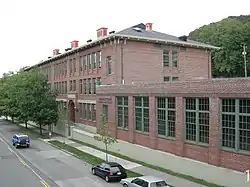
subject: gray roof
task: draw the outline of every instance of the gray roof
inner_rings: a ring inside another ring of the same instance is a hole
[[[187,41],[182,41],[184,40],[179,39],[179,37],[163,33],[155,31],[148,31],[146,30],[146,26],[143,23],[136,25],[123,30],[116,33],[115,35],[119,36],[120,35],[130,37],[128,36],[147,39],[160,40],[175,44],[187,45],[197,47],[212,48],[216,49],[219,47],[217,47],[199,42],[187,39]],[[142,30],[139,32],[137,31],[132,28],[139,28]]]
[[[153,182],[166,181],[158,177],[154,176],[140,176],[142,177],[137,177],[139,178],[149,182]]]

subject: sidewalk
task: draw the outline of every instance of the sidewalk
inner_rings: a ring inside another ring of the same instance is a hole
[[[154,170],[126,160],[119,158],[109,154],[108,156],[108,160],[120,163],[126,169],[139,173],[143,175],[152,175],[160,177],[164,179],[171,185],[175,187],[205,187],[205,186],[179,178]],[[48,139],[44,139],[42,140],[46,142],[52,140],[56,140],[62,143],[64,143],[84,152],[88,153],[94,156],[102,159],[105,160],[105,153],[95,149],[79,144],[64,137],[53,137],[55,138]]]

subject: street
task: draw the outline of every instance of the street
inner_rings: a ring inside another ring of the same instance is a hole
[[[107,183],[102,179],[92,175],[90,170],[92,166],[62,151],[58,150],[39,139],[38,135],[32,134],[31,137],[31,148],[23,148],[17,149],[11,145],[11,137],[16,133],[20,133],[20,128],[0,118],[0,186],[3,187],[17,186],[22,187],[32,186],[41,187],[91,187],[121,187],[120,183]]]

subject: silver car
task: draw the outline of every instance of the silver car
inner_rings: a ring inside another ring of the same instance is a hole
[[[169,187],[171,186],[167,184],[166,181],[160,178],[153,176],[141,176],[143,177],[132,178],[128,178],[122,179],[120,183],[124,186],[122,187]]]

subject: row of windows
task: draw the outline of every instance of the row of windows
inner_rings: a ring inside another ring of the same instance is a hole
[[[96,86],[102,84],[101,81],[101,77],[99,77],[97,78],[81,79],[78,81],[79,85],[79,93],[82,94],[96,94]],[[58,82],[54,83],[54,89],[60,94],[67,94],[67,81],[62,81],[64,82]],[[70,80],[69,91],[76,91],[77,83],[77,81],[75,80]]]
[[[97,51],[99,52],[90,53],[86,55],[82,56],[80,56],[79,65],[79,71],[81,72],[87,70],[95,69],[97,68],[101,68],[102,64],[101,65],[102,59],[102,55],[101,51]]]
[[[58,82],[54,83],[54,87],[56,87],[54,89],[60,94],[67,94],[67,81],[62,81],[64,82]]]
[[[250,99],[221,99],[221,144],[223,147],[239,150],[250,151]],[[185,122],[185,140],[196,143],[209,144],[209,116],[210,118],[209,98],[185,98],[184,118]],[[174,97],[164,98],[166,97],[157,97],[156,112],[157,131],[159,136],[171,137],[175,137],[176,129],[176,105]],[[149,120],[150,116],[149,111],[149,97],[134,97],[134,120],[135,130],[147,133],[149,132]],[[116,116],[117,120],[117,126],[123,128],[128,128],[129,115],[128,114],[129,109],[128,97],[117,97],[117,112]]]
[[[79,105],[80,119],[82,119],[90,121],[96,121],[96,106],[95,104],[85,103],[80,103]]]
[[[179,81],[179,77],[175,77],[165,76],[164,78],[164,82],[177,81]]]
[[[98,78],[80,79],[79,82],[79,93],[82,94],[96,94],[96,87],[97,85],[101,85],[101,77],[96,77]]]

